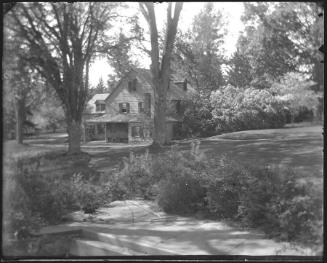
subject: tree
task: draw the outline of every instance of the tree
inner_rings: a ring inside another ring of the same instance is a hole
[[[109,26],[110,20],[118,16],[115,12],[118,3],[47,3],[35,2],[33,3],[20,3],[16,5],[11,12],[15,25],[12,30],[18,30],[24,39],[24,44],[29,48],[29,54],[26,58],[30,65],[38,71],[55,90],[63,105],[67,124],[68,137],[69,147],[68,152],[71,154],[80,152],[81,128],[82,115],[86,102],[88,87],[88,74],[90,61],[95,55],[97,48],[101,48],[104,53],[109,47],[101,44],[106,38],[104,32]]]
[[[237,49],[235,53],[233,55],[228,63],[230,67],[228,73],[228,81],[230,85],[237,87],[244,87],[249,86],[253,79],[250,62],[249,58],[239,49]]]
[[[179,33],[176,40],[176,48],[173,62],[174,70],[180,73],[184,72],[187,78],[199,91],[203,91],[209,95],[214,90],[225,84],[222,72],[222,65],[225,61],[222,46],[226,32],[226,26],[224,18],[221,12],[214,10],[213,3],[206,3],[200,12],[194,19],[190,30],[184,34],[180,32]]]
[[[167,14],[167,19],[164,49],[163,48],[161,60],[160,59],[159,52],[158,33],[154,5],[152,2],[143,2],[139,4],[142,13],[149,26],[151,42],[151,52],[149,52],[151,59],[151,69],[154,94],[154,122],[153,145],[162,145],[166,143],[166,120],[167,98],[167,91],[170,79],[171,69],[170,67],[171,61],[180,13],[183,6],[182,2],[175,3],[173,10],[171,1],[168,3]]]
[[[44,83],[40,78],[40,76],[36,71],[31,69],[24,59],[24,57],[27,51],[22,44],[21,38],[18,34],[13,34],[5,28],[5,33],[3,65],[5,74],[4,75],[4,104],[6,105],[4,118],[5,122],[5,132],[8,138],[12,138],[11,134],[15,129],[17,143],[22,144],[24,137],[24,126],[27,122],[26,115],[27,112],[31,112],[34,107],[40,102],[42,98],[41,94]]]
[[[319,102],[317,94],[309,88],[316,83],[306,79],[301,73],[297,73],[291,72],[283,76],[280,81],[274,82],[270,91],[274,92],[279,99],[284,102],[289,111],[291,115],[291,122],[294,122],[295,117],[301,110],[304,107],[310,110],[315,114],[319,113],[318,112],[318,108]]]
[[[99,93],[104,93],[106,88],[104,85],[104,83],[102,77],[99,79],[99,81],[96,87],[96,92]]]
[[[63,126],[65,122],[65,115],[63,109],[62,104],[57,95],[55,90],[45,87],[43,93],[45,95],[43,99],[32,112],[33,113],[32,122],[37,124],[39,128],[46,129],[51,129],[54,134],[57,129]]]
[[[120,32],[117,44],[115,46],[109,53],[108,56],[108,60],[110,64],[114,69],[116,74],[119,79],[123,77],[131,68],[135,66],[135,63],[133,63],[130,57],[129,53],[131,49],[131,38],[127,38],[122,32]]]
[[[289,72],[299,72],[312,74],[313,79],[321,86],[323,81],[322,76],[323,69],[320,61],[318,49],[323,41],[323,27],[321,23],[318,19],[319,7],[316,3],[282,2],[277,3],[244,3],[245,11],[242,19],[246,26],[244,34],[239,38],[238,45],[238,52],[249,61],[249,65],[238,64],[239,60],[232,61],[232,68],[239,68],[233,73],[233,79],[239,74],[241,78],[249,73],[249,67],[251,74],[251,85],[260,88],[270,88],[269,80],[276,80]]]

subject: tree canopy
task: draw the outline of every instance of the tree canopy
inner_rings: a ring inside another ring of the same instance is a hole
[[[69,138],[69,153],[80,152],[81,121],[86,102],[88,87],[88,75],[90,60],[95,56],[96,52],[105,52],[110,48],[108,44],[108,37],[104,32],[111,28],[110,21],[119,15],[115,11],[118,3],[102,3],[94,2],[86,3],[82,2],[76,3],[48,3],[35,2],[31,3],[19,3],[13,8],[11,13],[14,23],[11,29],[20,33],[29,52],[25,59],[34,68],[40,73],[55,90],[63,105],[66,118]]]
[[[239,38],[237,51],[230,62],[232,69],[230,73],[230,83],[241,83],[245,86],[250,84],[259,88],[269,87],[268,79],[277,79],[289,72],[299,72],[311,74],[313,79],[321,85],[322,67],[320,61],[318,49],[323,42],[322,35],[323,26],[318,18],[318,14],[321,9],[316,3],[282,2],[274,3],[268,2],[266,3],[244,3],[245,10],[242,19],[246,26],[245,31]],[[247,79],[246,76],[252,76]]]
[[[211,91],[215,90],[224,84],[225,81],[222,72],[222,64],[225,63],[224,52],[222,47],[226,33],[226,21],[221,11],[214,9],[213,3],[210,2],[205,4],[203,9],[194,18],[190,29],[185,33],[179,32],[176,41],[176,49],[174,55],[173,69],[180,74],[185,76],[198,90],[210,94]]]

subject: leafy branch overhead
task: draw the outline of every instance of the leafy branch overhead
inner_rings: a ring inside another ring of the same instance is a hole
[[[11,18],[14,22],[11,29],[22,37],[24,41],[24,45],[28,50],[29,55],[25,57],[26,61],[41,74],[56,91],[58,96],[63,103],[69,134],[70,152],[80,151],[80,127],[82,115],[85,107],[88,89],[88,83],[89,65],[92,59],[95,57],[99,47],[104,45],[100,44],[107,41],[111,38],[104,33],[112,27],[110,21],[118,16],[116,9],[120,3],[52,3],[45,3],[35,2],[33,3],[19,3],[12,9]],[[71,133],[75,131],[74,135]]]

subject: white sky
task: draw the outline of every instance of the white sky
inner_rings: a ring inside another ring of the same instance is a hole
[[[222,10],[222,12],[226,17],[228,25],[228,32],[225,41],[224,47],[226,51],[226,55],[229,56],[235,51],[235,47],[240,31],[242,31],[244,27],[240,19],[243,12],[243,2],[215,2],[214,6],[216,10]],[[185,2],[182,9],[178,26],[182,31],[186,31],[190,26],[195,15],[199,13],[205,2]],[[90,84],[94,86],[96,85],[101,77],[106,82],[109,74],[114,72],[105,58],[103,59],[98,59],[90,66]],[[156,14],[158,30],[160,31],[164,24],[166,19],[166,3],[156,3]],[[137,13],[140,19],[140,23],[144,28],[146,33],[148,27],[139,11],[137,2],[131,2],[126,4],[128,4],[130,8],[128,10],[124,10],[125,15],[131,15]],[[150,58],[142,57],[141,66],[148,68],[150,63]],[[121,24],[117,25],[121,27]]]

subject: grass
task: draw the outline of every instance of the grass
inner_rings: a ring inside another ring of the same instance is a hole
[[[289,166],[298,172],[299,177],[318,183],[322,183],[323,145],[322,126],[313,126],[311,127],[287,127],[283,129],[257,130],[245,131],[221,135],[205,139],[201,139],[200,151],[205,152],[208,157],[215,157],[223,155],[228,155],[237,161],[244,164],[272,165]],[[93,165],[95,169],[99,169],[103,171],[112,169],[119,166],[123,157],[128,157],[130,150],[122,149],[111,149],[109,148],[105,151],[93,152],[91,153]],[[190,150],[190,140],[179,144],[179,150]],[[133,149],[133,152],[140,153],[145,151],[143,147]],[[169,146],[164,149],[170,149]]]
[[[280,129],[253,130],[230,133],[201,139],[201,143],[200,150],[206,153],[208,157],[213,157],[220,156],[225,154],[242,163],[246,163],[262,165],[270,164],[290,166],[296,170],[302,178],[311,180],[321,184],[322,176],[323,150],[323,138],[322,134],[323,130],[321,125],[310,126],[302,123],[302,124],[293,125]],[[91,144],[87,147],[83,148],[83,151],[87,152],[92,156],[91,163],[94,169],[105,171],[109,171],[114,169],[118,169],[122,162],[122,157],[128,157],[130,151],[137,153],[144,152],[147,147],[143,146],[135,147],[100,147],[97,145],[93,148]],[[43,135],[40,139],[26,140],[26,145],[18,145],[13,141],[4,142],[4,155],[7,156],[37,155],[43,152],[59,151],[58,152],[67,150],[67,145],[63,145],[64,139],[66,139],[61,133],[56,136],[47,135],[48,141]],[[178,143],[180,150],[190,150],[189,140]],[[37,145],[40,141],[43,145]],[[163,149],[170,149],[170,146]]]

